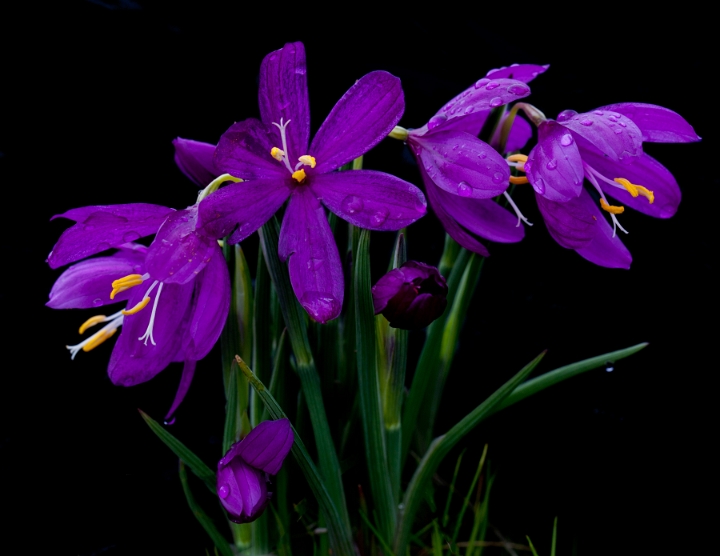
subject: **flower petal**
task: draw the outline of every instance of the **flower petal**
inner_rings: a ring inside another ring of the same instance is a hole
[[[147,269],[153,279],[168,283],[174,283],[183,284],[193,280],[209,261],[212,254],[216,252],[218,248],[216,240],[195,230],[198,210],[196,205],[188,209],[174,212],[165,221],[158,231],[156,236],[148,251],[146,261]]]
[[[234,244],[246,238],[266,222],[282,205],[290,194],[290,178],[284,176],[258,179],[226,186],[213,193],[200,202],[197,229],[214,238],[220,238],[230,235],[229,241]]]
[[[78,308],[95,308],[127,300],[133,292],[128,290],[118,293],[112,301],[109,296],[112,289],[111,284],[116,279],[132,274],[145,274],[144,262],[146,247],[137,244],[137,251],[127,249],[108,257],[99,257],[80,262],[71,266],[61,274],[54,284],[50,293],[50,298],[46,305],[55,309]]]
[[[615,161],[621,161],[627,164],[642,154],[642,134],[636,125],[628,118],[616,112],[597,110],[592,112],[576,114],[559,123],[577,134],[575,138],[581,151],[598,151]]]
[[[577,249],[577,253],[587,260],[597,265],[609,268],[620,268],[629,269],[632,261],[632,255],[622,242],[617,235],[612,238],[612,227],[603,216],[598,216],[599,220],[603,220],[599,223],[598,232],[595,236],[588,244],[581,248]]]
[[[336,104],[313,139],[309,152],[317,161],[316,173],[327,173],[364,154],[388,135],[400,119],[404,110],[404,95],[398,78],[384,71],[374,71],[364,76],[351,87]]]
[[[184,399],[192,382],[194,375],[197,361],[192,360],[188,361],[185,361],[184,364],[180,382],[175,397],[171,406],[165,417],[166,421],[171,419],[173,415]]]
[[[538,128],[538,143],[532,150],[524,167],[528,180],[537,193],[552,201],[564,202],[577,197],[582,190],[584,175],[581,156],[571,133],[556,121],[549,120],[540,124]]]
[[[549,232],[553,239],[563,247],[577,250],[587,245],[597,235],[598,221],[605,220],[601,215],[598,219],[591,196],[583,189],[579,197],[570,200],[566,202],[558,202],[552,201],[539,194],[535,194],[539,208]]]
[[[340,217],[358,227],[376,230],[397,230],[416,221],[426,213],[426,202],[423,193],[415,186],[390,174],[369,170],[355,170],[317,175],[312,177],[310,184],[312,190],[325,206]]]
[[[56,268],[123,244],[135,241],[141,237],[156,233],[163,221],[174,209],[153,204],[135,203],[120,205],[80,207],[52,217],[72,219],[78,223],[64,231],[48,257],[47,261],[51,268]]]
[[[514,64],[510,66],[491,70],[487,73],[486,77],[490,79],[497,79],[504,78],[513,79],[528,83],[538,76],[546,71],[551,66],[547,65],[523,64]]]
[[[283,48],[270,53],[264,58],[260,68],[259,89],[259,104],[262,122],[268,124],[292,121],[286,129],[289,155],[295,157],[307,154],[310,129],[310,117],[306,70],[305,48],[301,42],[287,43]],[[281,137],[275,128],[276,138]],[[272,146],[283,147],[279,144]]]
[[[648,215],[659,218],[669,218],[675,214],[681,200],[681,191],[674,177],[663,165],[645,153],[632,164],[628,165],[615,163],[600,155],[586,152],[582,154],[586,163],[609,179],[624,178],[637,185],[641,185],[653,192],[655,201],[651,205],[646,198],[641,196],[634,198],[627,191],[611,186],[599,179],[599,183],[604,191],[616,199],[622,204]]]
[[[294,190],[284,216],[279,239],[279,255],[282,261],[289,259],[289,270],[292,287],[300,303],[314,321],[324,323],[337,317],[341,311],[344,293],[344,283],[341,263],[336,243],[326,217],[323,207],[310,189],[305,187],[299,187]]]
[[[175,151],[174,161],[183,174],[200,187],[205,187],[220,174],[216,169],[213,160],[215,145],[182,138],[179,137],[173,140]]]
[[[271,156],[272,147],[283,147],[272,128],[253,118],[250,118],[234,124],[220,137],[214,156],[214,164],[220,174],[227,173],[235,177],[248,180],[277,177],[285,177],[289,175],[287,170],[283,163],[278,161]]]
[[[532,138],[533,132],[532,126],[523,118],[518,115],[514,120],[507,141],[505,148],[505,152],[509,152],[518,151],[524,148],[528,141]]]
[[[620,103],[602,107],[598,110],[605,111],[612,111],[623,115],[632,120],[641,131],[643,140],[649,142],[692,142],[700,140],[693,128],[684,118],[672,110],[656,105],[640,103]]]
[[[453,131],[442,131],[428,134],[421,137],[410,135],[409,143],[419,161],[437,186],[449,193],[467,198],[488,199],[503,193],[509,186],[509,167],[505,159],[487,144],[475,137],[463,132]]]
[[[240,442],[234,445],[235,454],[243,459],[246,463],[271,475],[278,473],[294,442],[294,434],[288,418],[261,422]],[[227,454],[221,462],[227,458]]]

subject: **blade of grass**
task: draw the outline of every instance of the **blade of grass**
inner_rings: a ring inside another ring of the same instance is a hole
[[[456,464],[454,471],[453,476],[449,489],[445,507],[443,514],[442,523],[443,527],[447,526],[449,519],[449,510],[452,498],[455,491],[455,487],[460,467],[465,450],[463,450],[460,454],[457,459]]]
[[[556,551],[557,531],[557,524],[558,520],[557,515],[554,520],[552,539],[550,556],[556,556]]]
[[[468,507],[470,507],[470,498],[478,481],[486,459],[488,449],[488,445],[485,444],[478,466],[460,511],[457,518],[452,538],[452,544],[456,543],[465,513]]]

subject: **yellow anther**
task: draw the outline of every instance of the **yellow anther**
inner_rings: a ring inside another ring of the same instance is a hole
[[[271,148],[271,153],[270,153],[272,157],[279,161],[283,161],[283,158],[285,154],[285,152],[280,149],[276,147]]]
[[[614,181],[619,184],[623,186],[633,197],[638,197],[639,194],[647,198],[651,205],[654,201],[654,193],[641,185],[633,184],[628,180],[624,178],[615,178]]]
[[[521,162],[525,163],[528,159],[528,155],[519,154],[515,154],[510,156],[505,159],[510,162]]]
[[[83,334],[87,329],[99,323],[106,321],[106,315],[97,315],[92,317],[87,320],[80,326],[79,330],[79,334]]]
[[[600,198],[600,204],[602,209],[612,214],[620,214],[624,212],[624,206],[616,206],[610,205],[602,198]]]
[[[132,315],[138,312],[144,308],[150,301],[150,297],[145,297],[143,300],[130,309],[121,311],[123,315]]]
[[[642,186],[636,185],[639,194],[647,198],[650,204],[654,204],[654,193],[646,188]]]
[[[511,184],[519,185],[528,183],[528,181],[527,177],[523,176],[511,176],[510,175],[509,180]]]
[[[140,284],[143,282],[141,274],[132,274],[119,279],[112,282],[112,290],[110,295],[110,299],[114,299],[116,294],[131,288]]]
[[[305,179],[306,175],[305,171],[301,168],[293,173],[291,177],[300,183]]]
[[[111,337],[116,333],[117,329],[111,329],[109,330],[102,330],[97,333],[88,339],[88,343],[83,346],[83,351],[88,352],[95,348],[104,342]]]
[[[315,158],[309,155],[304,155],[298,158],[298,160],[303,164],[312,168],[315,168],[316,164],[316,162]]]

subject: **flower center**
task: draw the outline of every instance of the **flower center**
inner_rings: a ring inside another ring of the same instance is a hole
[[[143,341],[146,346],[149,339],[153,345],[156,345],[153,335],[153,331],[157,308],[163,286],[163,282],[155,280],[146,292],[141,301],[131,308],[120,312],[124,316],[136,314],[147,306],[151,300],[150,295],[157,286],[159,288],[155,297],[149,323],[145,333],[138,340]],[[144,275],[133,274],[119,279],[112,282],[112,291],[110,295],[111,299],[118,293],[140,284],[149,279],[149,273]]]
[[[309,155],[303,155],[298,158],[298,162],[293,169],[288,152],[286,132],[287,127],[291,121],[283,122],[282,117],[279,124],[274,122],[272,123],[280,130],[282,143],[282,149],[275,147],[271,149],[270,154],[273,158],[284,164],[291,175],[298,183],[302,183],[307,176],[304,170],[301,166],[308,166],[315,169],[316,163],[315,158]]]
[[[114,335],[118,328],[122,325],[124,317],[123,312],[120,311],[110,316],[98,315],[92,317],[83,323],[78,331],[81,335],[89,328],[97,324],[104,322],[110,322],[100,330],[77,345],[65,347],[71,352],[71,359],[73,359],[80,350],[87,352],[98,346]]]

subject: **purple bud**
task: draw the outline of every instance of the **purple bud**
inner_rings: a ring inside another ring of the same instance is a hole
[[[372,289],[373,301],[376,314],[381,313],[387,318],[391,327],[411,330],[426,327],[443,313],[446,307],[447,284],[436,268],[416,261],[409,261],[400,267],[389,272],[380,279]]]

